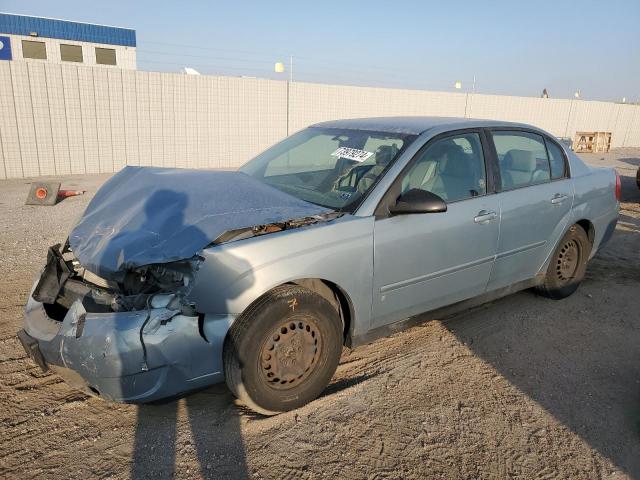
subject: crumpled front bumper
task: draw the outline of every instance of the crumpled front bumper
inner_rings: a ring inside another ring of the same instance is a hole
[[[18,335],[28,354],[45,368],[49,367],[64,378],[70,385],[87,393],[118,402],[143,403],[171,397],[223,381],[222,351],[225,335],[236,316],[228,315],[206,315],[200,325],[198,317],[187,316],[166,308],[156,308],[140,311],[109,313],[88,313],[78,300],[70,308],[62,322],[54,320],[47,315],[42,303],[36,301],[30,295],[25,311],[24,329]]]

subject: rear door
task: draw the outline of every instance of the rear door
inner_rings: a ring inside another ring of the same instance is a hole
[[[490,134],[498,161],[499,182],[502,191],[497,195],[500,204],[501,222],[496,258],[487,289],[492,290],[535,277],[566,228],[573,200],[573,187],[568,175],[567,163],[563,152],[556,142],[545,136],[533,131],[492,129]]]
[[[477,130],[467,130],[437,137],[423,147],[396,180],[378,208],[374,230],[373,327],[380,326],[472,297],[484,292],[490,275],[496,249],[499,229],[499,206],[497,196],[492,194],[491,175],[487,175],[484,148],[486,141],[482,132]],[[387,208],[404,192],[416,188],[430,191],[445,199],[447,212],[389,216]]]

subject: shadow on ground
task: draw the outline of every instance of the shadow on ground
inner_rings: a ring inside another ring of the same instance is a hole
[[[640,479],[640,312],[629,309],[631,302],[616,302],[606,295],[598,300],[597,293],[585,295],[584,291],[604,280],[613,283],[619,291],[636,296],[640,293],[640,255],[619,260],[618,246],[636,244],[640,250],[640,224],[637,219],[622,215],[626,227],[619,226],[612,242],[591,261],[586,281],[574,296],[585,300],[554,302],[538,297],[531,291],[522,292],[482,307],[481,312],[452,319],[446,323],[447,328],[477,356],[492,366],[515,386],[627,474]],[[518,321],[508,317],[506,312],[521,311]],[[522,311],[523,303],[535,306],[535,310]],[[578,315],[569,314],[568,308],[578,308]],[[588,311],[590,315],[579,316]]]
[[[222,384],[184,398],[160,405],[142,405],[138,407],[131,471],[131,479],[167,479],[176,477],[177,457],[183,453],[187,454],[190,450],[197,459],[197,464],[186,466],[186,472],[194,476],[209,478],[245,479],[249,476],[246,464],[245,449],[240,427],[240,411],[235,407],[231,393]],[[180,428],[182,416],[186,416],[188,428]]]
[[[622,202],[640,202],[640,189],[637,184],[636,177],[637,169],[640,168],[640,158],[631,157],[629,158],[622,158],[618,160],[631,166],[631,168],[618,169],[618,173],[620,174],[622,189]]]

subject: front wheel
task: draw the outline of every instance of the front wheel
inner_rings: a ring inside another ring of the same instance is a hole
[[[544,283],[537,288],[539,293],[553,299],[562,299],[574,293],[585,276],[586,269],[591,249],[591,244],[583,228],[578,225],[572,225],[560,242],[550,261],[545,277]]]
[[[224,368],[227,385],[238,399],[256,412],[266,415],[271,415],[297,408],[315,399],[325,388],[336,370],[342,349],[342,323],[335,308],[324,298],[303,287],[295,285],[283,285],[272,290],[255,302],[232,325],[224,345]]]

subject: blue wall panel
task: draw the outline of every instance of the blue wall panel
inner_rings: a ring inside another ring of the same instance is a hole
[[[12,58],[10,38],[6,36],[0,36],[0,60],[12,60]]]
[[[0,13],[0,33],[20,35],[28,35],[32,32],[36,32],[40,37],[89,42],[136,47],[136,37],[135,30],[129,29],[52,19]]]

